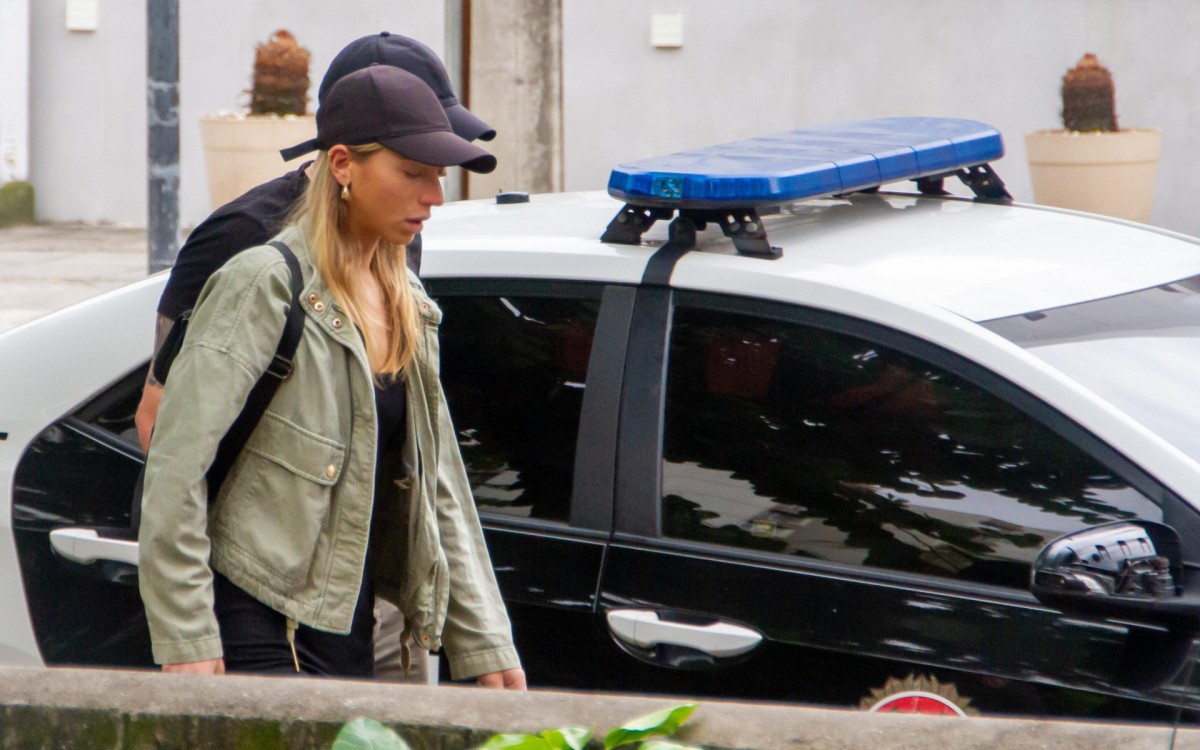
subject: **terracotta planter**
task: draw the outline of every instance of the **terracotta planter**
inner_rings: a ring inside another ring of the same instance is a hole
[[[311,115],[286,117],[229,115],[207,115],[200,119],[201,140],[204,150],[211,206],[215,209],[257,185],[282,175],[302,162],[285,163],[280,156],[279,150],[314,137],[316,133],[315,117]]]
[[[1106,215],[1141,222],[1148,222],[1150,218],[1161,146],[1161,131],[1156,129],[1130,129],[1114,132],[1084,133],[1060,130],[1036,131],[1025,135],[1027,155],[1036,203]]]

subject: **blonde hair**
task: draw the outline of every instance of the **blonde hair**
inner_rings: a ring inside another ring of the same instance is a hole
[[[326,151],[321,151],[316,158],[307,190],[290,218],[291,223],[307,216],[310,224],[310,242],[316,267],[335,297],[352,321],[365,321],[361,301],[355,294],[348,271],[353,265],[354,256],[361,251],[348,240],[346,202],[340,199],[341,186],[333,176]],[[407,247],[394,245],[381,239],[372,259],[370,270],[383,291],[388,327],[387,339],[384,343],[385,356],[374,375],[385,380],[396,377],[410,365],[415,355],[420,328],[416,303],[407,278]],[[379,143],[347,147],[354,159],[362,159],[384,148]],[[369,351],[373,344],[367,326],[360,326]]]

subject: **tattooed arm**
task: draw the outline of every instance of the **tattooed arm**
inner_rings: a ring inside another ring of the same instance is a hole
[[[139,441],[144,452],[148,450],[152,430],[156,419],[159,406],[163,393],[163,385],[155,379],[152,365],[148,371],[142,397],[137,409],[135,420]],[[161,348],[174,323],[172,319],[160,314],[157,318],[154,344],[151,359],[151,364]]]

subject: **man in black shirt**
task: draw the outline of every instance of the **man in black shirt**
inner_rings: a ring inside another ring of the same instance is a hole
[[[194,229],[181,249],[159,303],[154,348],[156,355],[179,315],[193,308],[207,279],[237,252],[269,242],[281,229],[292,207],[303,195],[308,184],[309,161],[296,170],[254,188],[215,211]],[[411,38],[384,32],[353,41],[334,58],[318,90],[318,102],[322,101],[329,88],[344,76],[373,64],[393,65],[419,77],[436,93],[455,133],[468,140],[492,140],[496,131],[458,102],[442,62],[427,46]],[[380,600],[376,604],[376,675],[384,679],[397,679],[402,675],[400,637],[403,627],[402,617],[395,607]],[[163,390],[150,369],[135,419],[142,448],[147,451]],[[418,233],[407,247],[407,262],[413,273],[420,273],[421,238]],[[316,150],[311,141],[281,151],[286,161]],[[423,673],[418,661],[416,675],[419,679]]]

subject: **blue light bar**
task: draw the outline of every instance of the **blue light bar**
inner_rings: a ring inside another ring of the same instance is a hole
[[[896,117],[843,122],[749,139],[622,164],[612,170],[607,192],[632,205],[675,208],[715,208],[775,205],[805,198],[854,192],[879,186],[885,183],[942,174],[995,161],[1005,154],[1001,135],[995,128],[976,121],[946,118]]]

